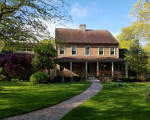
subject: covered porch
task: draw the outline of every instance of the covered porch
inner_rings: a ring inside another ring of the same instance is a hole
[[[84,58],[77,59],[79,58],[68,58],[64,57],[66,58],[59,58],[56,65],[55,66],[55,76],[59,75],[62,76],[71,76],[69,77],[76,76],[85,76],[86,78],[90,76],[99,77],[101,77],[103,75],[106,77],[115,77],[113,76],[119,77],[124,76],[128,77],[128,67],[125,60],[124,59],[114,58],[96,58],[90,59]]]

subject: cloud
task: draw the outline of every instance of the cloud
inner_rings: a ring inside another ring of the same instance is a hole
[[[78,25],[77,25],[73,23],[69,23],[65,25],[52,24],[47,22],[46,25],[49,27],[47,29],[50,31],[51,35],[51,37],[55,38],[55,28],[61,28],[74,29],[78,29]]]
[[[83,8],[77,3],[75,3],[72,8],[70,12],[71,14],[71,15],[82,18],[87,16],[88,12],[87,9]]]
[[[130,15],[130,14],[126,14],[122,16],[126,18],[130,21],[133,22],[137,20],[137,18]]]
[[[79,3],[75,3],[75,5],[74,3],[70,11],[72,17],[74,17],[79,18],[77,19],[84,18],[90,16],[94,14],[97,14],[95,15],[103,13],[103,10],[99,8],[102,8],[95,3],[91,3],[85,7],[85,4],[83,8]]]
[[[116,38],[117,35],[119,35],[121,31],[118,31],[111,34]]]

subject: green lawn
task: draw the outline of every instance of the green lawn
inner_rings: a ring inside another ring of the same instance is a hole
[[[2,87],[2,90],[0,90],[0,118],[3,118],[20,114],[25,113],[39,109],[51,106],[55,104],[59,103],[76,95],[82,92],[88,88],[91,84],[90,82],[68,83],[62,83],[47,85],[30,85],[30,83],[26,82],[11,83],[9,82],[0,82],[0,86]]]
[[[62,120],[150,120],[150,105],[146,104],[145,101],[145,96],[146,88],[148,87],[149,83],[126,83],[127,87],[113,87],[111,86],[107,83],[103,83],[103,88],[98,94],[87,101],[80,106],[74,109],[65,116]]]

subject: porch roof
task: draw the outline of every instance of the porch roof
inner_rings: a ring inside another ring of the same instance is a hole
[[[87,57],[80,57],[74,56],[72,57],[65,57],[57,58],[57,61],[60,62],[86,62],[84,61],[91,62],[124,62],[127,60],[119,58],[107,57],[95,57],[89,56],[91,57],[85,56]]]

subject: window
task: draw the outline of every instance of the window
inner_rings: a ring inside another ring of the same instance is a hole
[[[110,47],[110,55],[115,55],[115,47]]]
[[[89,47],[85,47],[85,55],[90,55],[90,47],[88,46]]]
[[[65,54],[65,47],[64,46],[60,46],[59,49],[59,54],[61,55]]]
[[[104,47],[99,47],[99,55],[104,55]]]
[[[76,55],[77,53],[77,47],[76,46],[72,46],[72,55]]]

